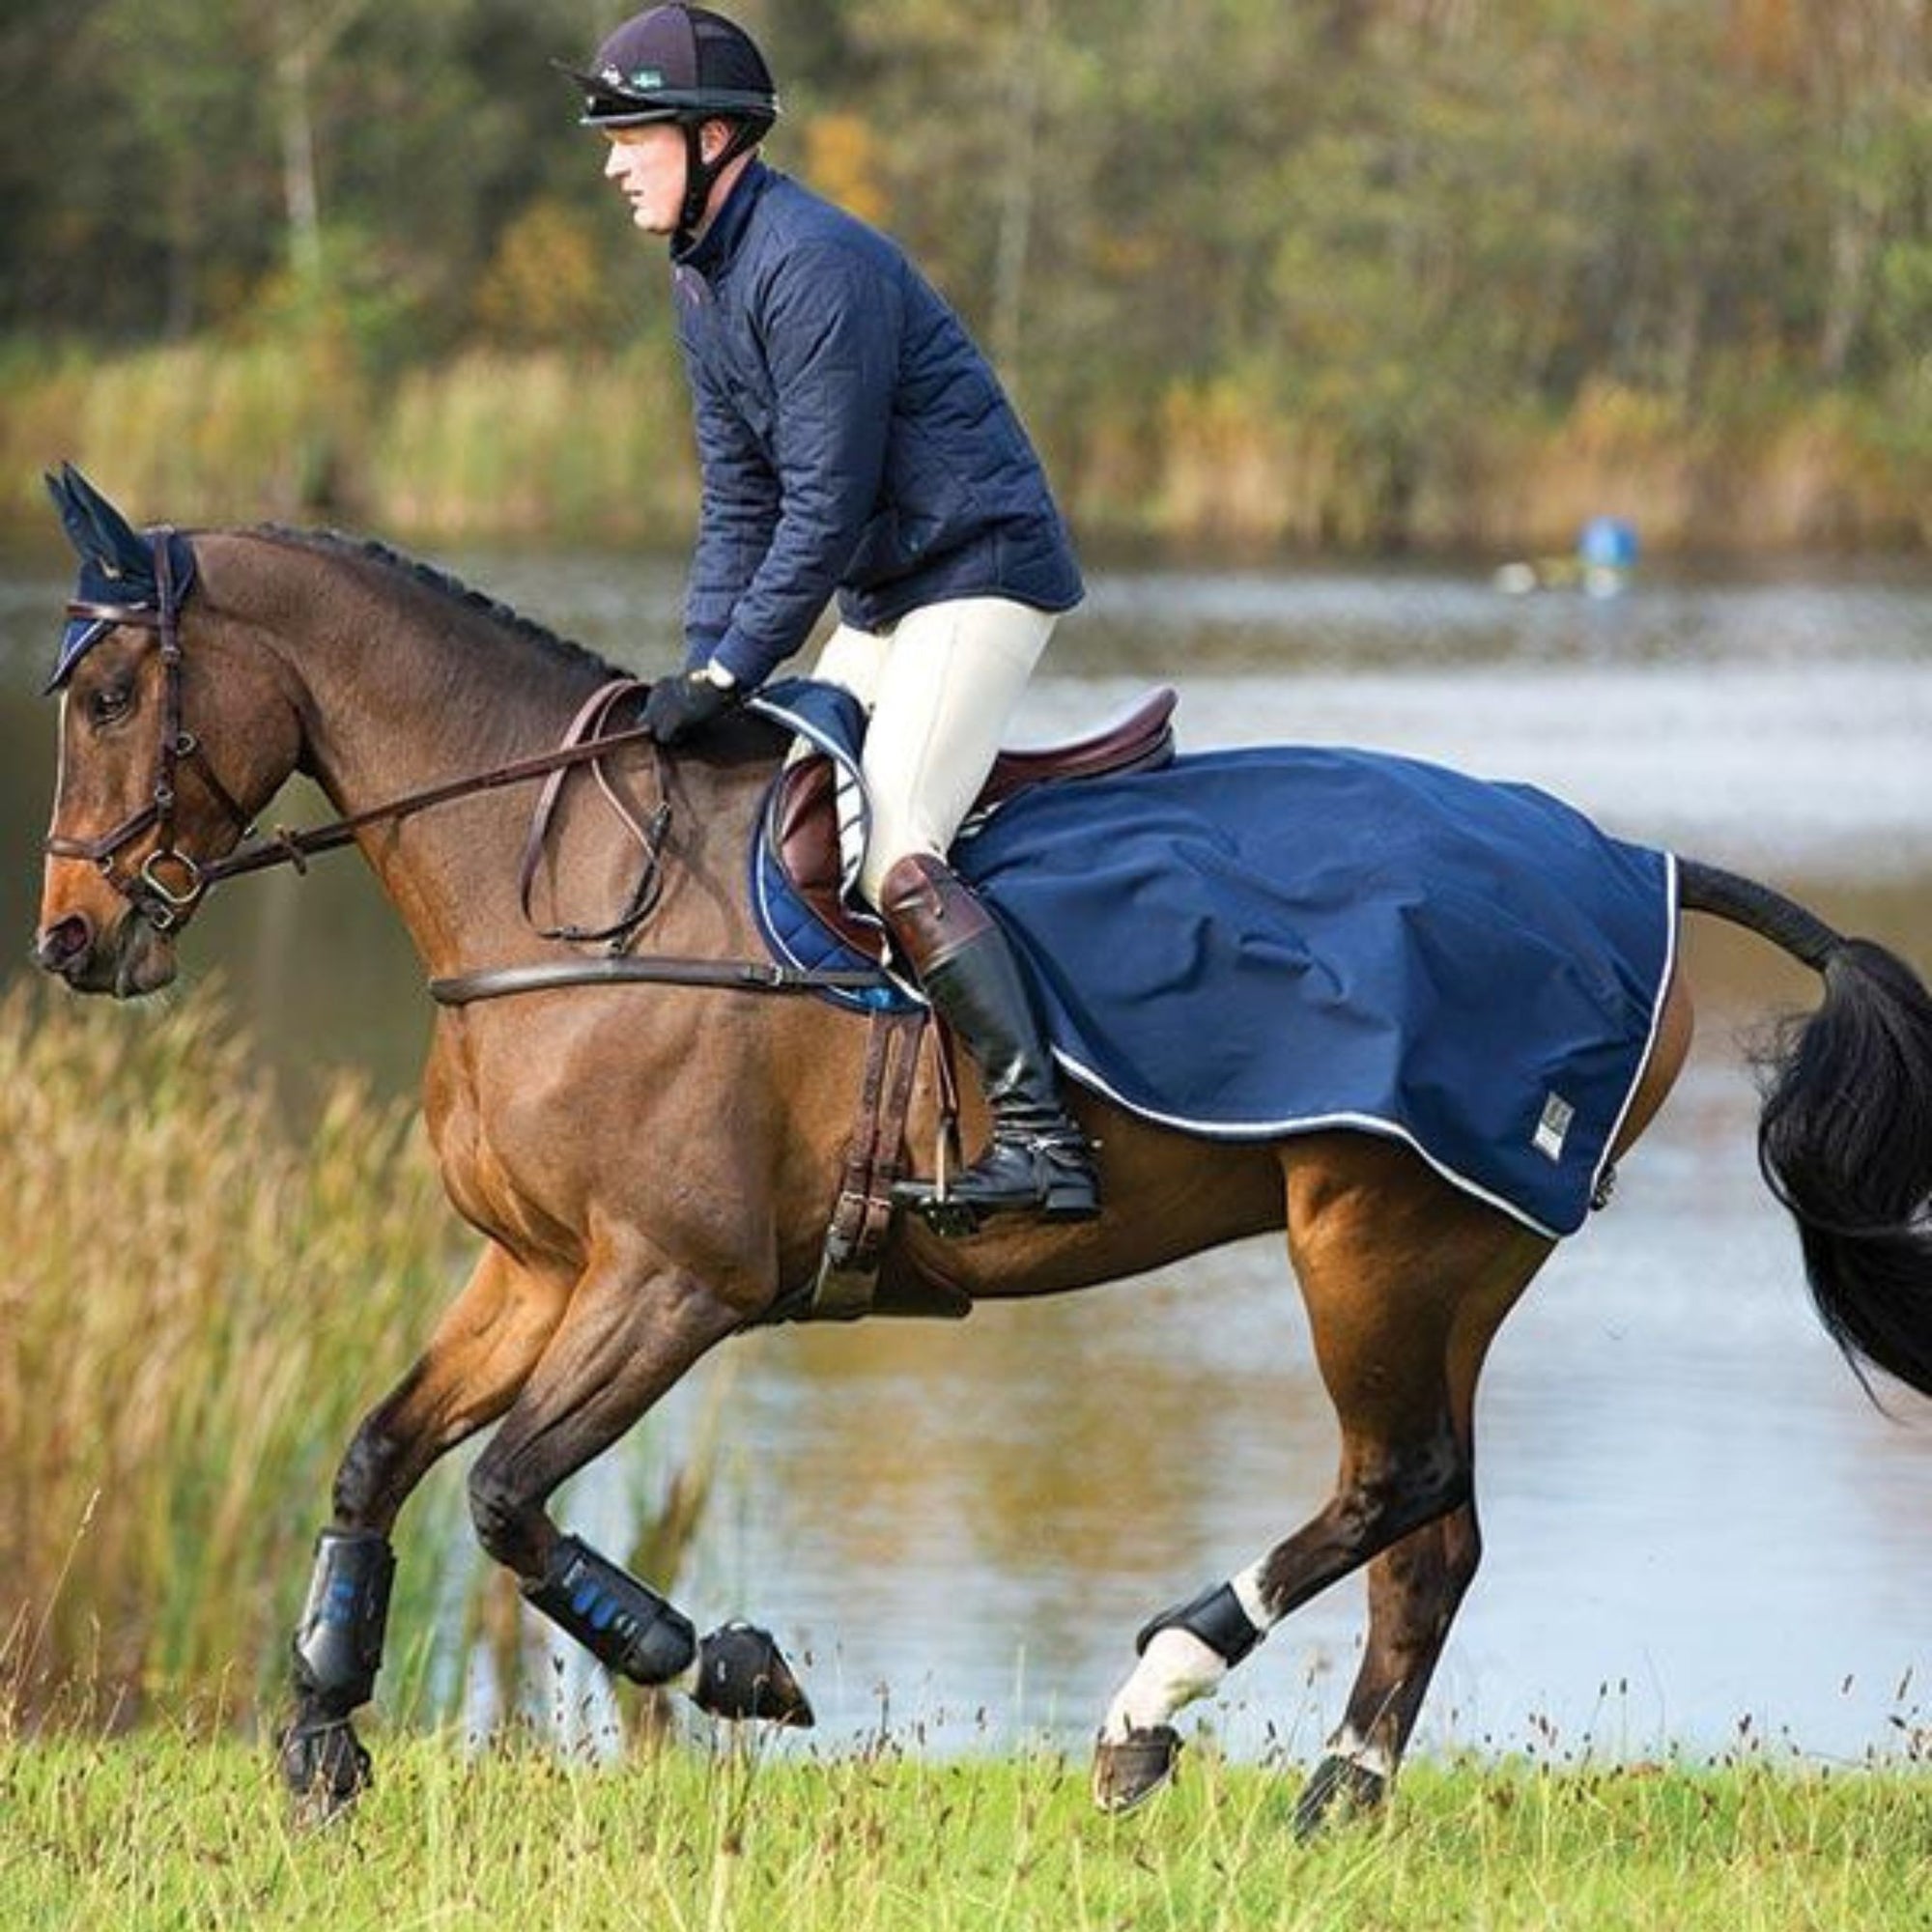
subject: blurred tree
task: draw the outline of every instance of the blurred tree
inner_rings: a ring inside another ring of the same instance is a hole
[[[1828,231],[1817,354],[1821,372],[1829,382],[1843,377],[1867,329],[1881,279],[1880,260],[1909,220],[1922,238],[1926,215],[1926,131],[1932,113],[1931,11],[1924,0],[1804,0],[1799,25],[1822,131],[1821,172],[1825,184]]]
[[[1150,474],[1179,423],[1297,422],[1334,446],[1395,521],[1445,451],[1501,412],[1552,419],[1605,384],[1686,412],[1855,389],[1886,419],[1932,408],[1926,355],[1932,209],[1932,0],[747,0],[738,13],[768,46],[786,105],[771,156],[896,233],[990,348],[1043,440],[1077,472],[1092,453],[1124,478]],[[475,343],[608,346],[662,326],[661,263],[600,185],[601,149],[550,61],[582,61],[628,7],[580,0],[13,0],[0,20],[0,334],[130,343],[205,330],[322,331],[379,382]]]
[[[818,190],[867,222],[879,224],[890,220],[892,204],[883,178],[884,147],[869,122],[856,113],[832,111],[815,115],[795,129],[794,138],[803,151],[803,172]]]
[[[762,11],[770,31],[766,43],[781,88],[781,99],[789,112],[801,97],[813,100],[823,97],[852,100],[865,93],[875,76],[857,39],[850,16],[861,11],[844,0],[771,0]],[[750,9],[737,15],[755,34],[760,23]]]
[[[637,326],[630,282],[611,271],[610,242],[603,225],[586,206],[545,197],[531,200],[500,233],[493,259],[478,279],[473,313],[477,331],[485,340],[514,348],[616,345]]]
[[[72,219],[71,241],[92,263],[92,290],[81,314],[97,313],[106,327],[174,337],[224,318],[223,308],[265,264],[265,203],[270,178],[261,164],[263,119],[260,96],[236,82],[233,67],[242,0],[101,0],[73,23],[73,54],[56,69],[73,88],[66,106],[74,124],[55,136],[56,148],[79,172],[51,184]]]

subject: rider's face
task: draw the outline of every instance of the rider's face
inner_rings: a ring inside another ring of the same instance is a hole
[[[609,130],[610,150],[604,169],[605,178],[615,183],[632,207],[634,224],[648,233],[668,237],[678,229],[686,185],[687,156],[684,129],[674,124],[651,124]]]

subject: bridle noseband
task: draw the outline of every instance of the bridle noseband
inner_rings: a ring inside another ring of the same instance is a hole
[[[161,727],[149,801],[108,831],[90,839],[50,832],[43,844],[48,856],[79,859],[96,866],[107,882],[156,930],[169,932],[184,923],[208,888],[208,869],[176,844],[175,818],[180,769],[187,764],[243,839],[253,830],[248,816],[214,772],[195,735],[184,726],[182,712],[183,656],[179,633],[179,613],[193,581],[193,552],[174,541],[174,532],[163,527],[151,533],[156,591],[154,599],[116,605],[71,598],[65,607],[67,616],[108,626],[143,629],[156,633],[162,668]],[[153,828],[155,845],[131,871],[121,864],[121,854]]]

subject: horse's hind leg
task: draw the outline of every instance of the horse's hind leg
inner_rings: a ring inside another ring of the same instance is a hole
[[[812,1721],[810,1706],[769,1635],[735,1624],[699,1641],[691,1623],[664,1596],[554,1522],[545,1505],[559,1485],[615,1441],[715,1344],[743,1325],[745,1311],[638,1243],[628,1253],[607,1255],[579,1283],[563,1321],[470,1476],[471,1513],[486,1552],[518,1575],[527,1601],[610,1668],[642,1685],[683,1687],[702,1709],[729,1718],[769,1718],[800,1725]]]
[[[1458,1609],[1479,1567],[1482,1544],[1474,1496],[1448,1515],[1402,1539],[1371,1561],[1367,1573],[1369,1626],[1365,1653],[1341,1723],[1303,1793],[1296,1813],[1296,1832],[1308,1836],[1337,1808],[1361,1809],[1380,1802],[1407,1745]],[[1472,1470],[1474,1463],[1473,1416],[1478,1378],[1494,1333],[1548,1255],[1548,1242],[1518,1233],[1500,1255],[1489,1279],[1471,1293],[1456,1318],[1448,1365],[1453,1424]]]
[[[1492,1210],[1450,1189],[1403,1148],[1360,1137],[1335,1136],[1306,1143],[1290,1162],[1290,1244],[1309,1313],[1316,1356],[1342,1427],[1341,1465],[1334,1492],[1313,1519],[1244,1572],[1158,1618],[1142,1633],[1140,1663],[1110,1707],[1096,1758],[1094,1791],[1104,1808],[1124,1810],[1166,1779],[1179,1743],[1168,1720],[1183,1704],[1210,1690],[1279,1622],[1321,1590],[1415,1532],[1465,1507],[1471,1492],[1469,1446],[1455,1399],[1459,1332],[1489,1334],[1534,1266],[1521,1245],[1527,1237]],[[1500,1275],[1512,1284],[1508,1293],[1481,1292]]]
[[[295,1712],[279,1743],[282,1773],[298,1802],[324,1817],[353,1799],[369,1777],[369,1757],[355,1734],[351,1715],[372,1695],[382,1654],[393,1560],[387,1536],[404,1502],[438,1458],[506,1410],[530,1373],[561,1318],[569,1288],[523,1269],[504,1250],[491,1244],[409,1375],[362,1420],[339,1467],[334,1486],[332,1525],[320,1536],[309,1595],[294,1642]]]
[[[1482,1545],[1474,1501],[1400,1542],[1372,1561],[1368,1573],[1369,1631],[1363,1660],[1341,1724],[1303,1793],[1296,1813],[1296,1829],[1306,1836],[1338,1807],[1358,1808],[1379,1803],[1407,1745],[1458,1608],[1478,1569]],[[1495,1331],[1548,1254],[1548,1242],[1519,1232],[1457,1312],[1449,1360],[1454,1423],[1473,1463],[1473,1415],[1478,1378]],[[1694,1025],[1690,991],[1680,976],[1668,989],[1651,1054],[1610,1152],[1614,1160],[1629,1151],[1664,1102],[1689,1052]]]
[[[1373,1809],[1382,1802],[1416,1720],[1454,1617],[1480,1561],[1480,1538],[1474,1503],[1466,1503],[1447,1518],[1421,1528],[1374,1559],[1368,1570],[1369,1634],[1363,1661],[1349,1700],[1347,1717],[1303,1789],[1295,1813],[1296,1835],[1309,1838],[1334,1816]]]
[[[1296,1830],[1307,1836],[1339,1807],[1359,1809],[1380,1802],[1408,1743],[1456,1613],[1481,1561],[1481,1538],[1474,1500],[1398,1543],[1370,1563],[1368,1574],[1369,1626],[1367,1645],[1342,1723],[1300,1798]],[[1455,1427],[1473,1463],[1473,1416],[1478,1379],[1494,1333],[1549,1253],[1548,1242],[1516,1231],[1457,1310],[1448,1359]],[[1690,989],[1681,977],[1669,986],[1650,1056],[1610,1152],[1618,1160],[1635,1142],[1665,1100],[1689,1052],[1695,1022]]]

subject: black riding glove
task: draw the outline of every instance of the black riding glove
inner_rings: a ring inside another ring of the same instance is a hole
[[[660,744],[672,745],[698,734],[735,708],[744,699],[744,689],[735,685],[720,685],[702,668],[662,679],[651,685],[642,718],[643,726]]]

